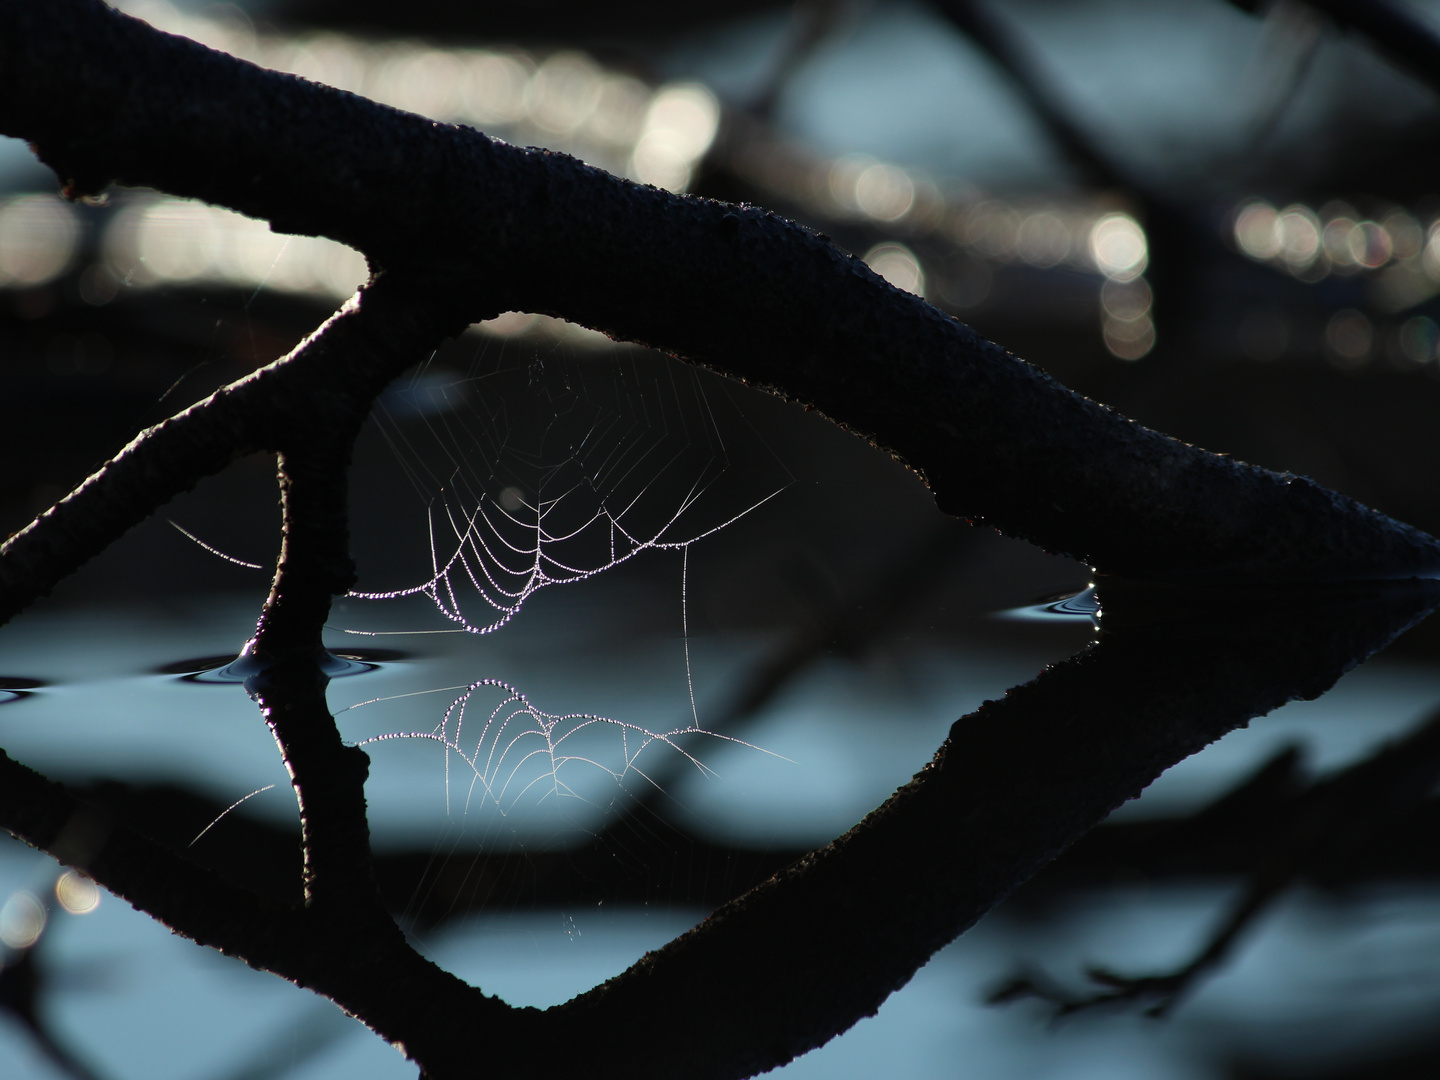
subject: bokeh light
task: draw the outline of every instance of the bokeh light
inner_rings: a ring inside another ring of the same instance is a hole
[[[1139,360],[1153,350],[1156,340],[1153,320],[1147,315],[1132,320],[1120,319],[1107,315],[1103,321],[1104,342],[1109,352],[1119,359],[1129,361]]]
[[[683,191],[688,185],[694,167],[709,149],[719,131],[720,104],[709,90],[697,83],[677,83],[661,87],[651,101],[645,116],[642,135],[636,145],[631,162],[631,176],[638,181],[675,191]]]
[[[1370,356],[1373,339],[1373,331],[1369,318],[1363,313],[1354,309],[1344,309],[1335,313],[1328,321],[1325,334],[1326,347],[1333,364],[1342,369],[1351,369],[1364,364]]]
[[[1355,256],[1352,235],[1359,226],[1356,222],[1348,217],[1341,216],[1332,219],[1324,227],[1321,235],[1325,253],[1336,268],[1341,269],[1347,268],[1358,261]]]
[[[589,118],[600,100],[602,70],[592,59],[580,52],[567,51],[552,55],[542,63],[526,87],[525,96],[526,113],[533,124],[545,132],[564,136],[575,131]]]
[[[1422,256],[1422,265],[1425,272],[1433,281],[1440,282],[1440,219],[1430,224]]]
[[[104,231],[103,249],[106,266],[116,279],[132,284],[228,283],[248,288],[266,287],[285,292],[343,298],[354,292],[367,278],[368,270],[363,256],[348,247],[323,238],[289,236],[272,233],[266,223],[194,201],[168,198],[138,199],[117,214]]]
[[[898,289],[923,297],[925,290],[925,278],[919,259],[910,248],[898,243],[887,242],[876,245],[865,254],[864,260],[870,268]]]
[[[1101,302],[1106,314],[1113,318],[1125,321],[1134,321],[1149,315],[1153,300],[1151,289],[1142,277],[1127,281],[1108,279],[1101,289]]]
[[[634,145],[642,134],[652,96],[651,89],[637,79],[628,76],[608,75],[602,81],[597,102],[585,127],[585,135],[611,147],[629,147]]]
[[[468,54],[461,89],[465,120],[484,126],[513,124],[525,115],[525,89],[535,71],[535,64],[523,53],[503,53],[477,50]]]
[[[365,88],[376,90],[370,96],[411,112],[434,119],[446,121],[461,119],[464,115],[464,83],[465,67],[462,59],[453,51],[401,47],[366,77]]]
[[[1314,264],[1321,250],[1321,226],[1318,216],[1306,206],[1296,204],[1288,207],[1279,214],[1276,223],[1276,234],[1280,256],[1292,270],[1304,271]]]
[[[1425,231],[1413,215],[1402,210],[1395,210],[1385,216],[1381,224],[1390,238],[1394,257],[1398,260],[1411,260],[1420,253],[1423,248],[1425,239]]]
[[[1409,319],[1400,326],[1398,340],[1402,355],[1408,360],[1417,364],[1431,363],[1437,359],[1437,345],[1440,345],[1440,330],[1434,320],[1424,316],[1417,316]]]
[[[1349,244],[1351,256],[1355,262],[1368,269],[1376,269],[1388,263],[1394,250],[1390,236],[1382,226],[1373,221],[1361,221],[1350,231]]]
[[[1422,271],[1429,273],[1429,262],[1416,266],[1418,258],[1429,258],[1426,231],[1414,215],[1402,209],[1391,208],[1375,214],[1378,220],[1365,218],[1349,204],[1338,200],[1327,203],[1318,212],[1298,203],[1277,211],[1262,200],[1250,200],[1236,210],[1233,231],[1236,247],[1252,260],[1274,263],[1302,281],[1317,282],[1332,272],[1343,275],[1367,273],[1391,267],[1398,271],[1381,282],[1379,301],[1395,311],[1426,298],[1415,280]]]
[[[70,265],[76,253],[81,235],[81,227],[74,210],[61,200],[49,195],[27,195],[0,202],[0,285],[34,286],[43,284],[61,275]]]
[[[854,201],[859,210],[877,221],[890,222],[898,220],[909,213],[915,201],[915,186],[907,171],[895,166],[881,163],[877,163],[867,168],[856,178],[854,186]]]
[[[1262,201],[1254,201],[1244,205],[1236,215],[1234,231],[1236,241],[1242,252],[1253,259],[1262,261],[1276,257],[1280,251],[1280,241],[1277,226],[1278,214],[1272,206]]]
[[[92,879],[74,870],[67,870],[56,880],[55,893],[57,900],[68,913],[75,915],[83,915],[94,911],[100,903],[100,889]]]
[[[1120,281],[1132,280],[1144,272],[1148,259],[1146,237],[1138,222],[1128,214],[1116,212],[1101,217],[1092,227],[1089,238],[1089,246],[1095,265],[1106,277]]]
[[[859,178],[878,163],[875,158],[867,154],[848,154],[834,159],[825,171],[825,191],[831,211],[846,215],[858,214],[860,209],[855,195]]]
[[[1012,207],[995,200],[986,200],[976,204],[963,215],[961,226],[961,242],[990,258],[997,259],[1007,259],[1015,250],[1022,218]]]
[[[1043,211],[1027,216],[1021,223],[1016,234],[1016,251],[1027,264],[1043,269],[1048,269],[1059,264],[1069,256],[1071,249],[1071,234],[1064,221],[1053,212]]]
[[[225,264],[225,253],[221,251],[222,230],[211,208],[197,202],[174,199],[164,199],[151,204],[139,212],[134,235],[134,254],[146,273],[159,280],[181,282],[213,277]]]
[[[0,941],[14,949],[28,949],[38,941],[46,925],[47,913],[43,904],[32,892],[21,890],[11,895],[0,912]]]

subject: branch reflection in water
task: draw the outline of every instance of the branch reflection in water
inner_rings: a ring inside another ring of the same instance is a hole
[[[618,997],[643,1010],[663,1030],[683,1030],[682,1013],[697,1009],[716,1022],[715,1030],[775,1031],[818,1044],[874,1010],[943,944],[964,930],[1054,856],[1175,762],[1288,700],[1315,695],[1435,606],[1440,590],[1428,583],[1381,584],[1272,592],[1176,594],[1159,610],[1140,601],[1111,603],[1110,626],[1096,646],[956,722],[932,764],[848,834],[718,911],[703,927],[648,957],[641,966],[561,1008],[578,1019]],[[677,1066],[704,1050],[687,1038],[660,1051]],[[1168,621],[1175,600],[1200,611],[1201,617]],[[735,985],[751,986],[750,994],[733,995]],[[815,994],[817,977],[830,991]]]
[[[825,948],[838,966],[836,982],[855,990],[875,959],[902,943],[912,960],[885,973],[891,988],[904,982],[925,958],[1121,801],[1135,794],[1172,762],[1293,697],[1312,697],[1435,606],[1440,590],[1426,582],[1284,590],[1177,590],[1101,579],[1101,633],[1095,645],[958,721],[936,761],[864,826],[808,860],[813,873],[782,869],[781,877],[811,876],[802,891],[812,899],[778,945],[773,934],[733,935],[761,970],[783,983],[804,969],[804,950]],[[618,860],[614,832],[586,848],[515,858],[513,852],[452,851],[449,871],[427,860],[384,855],[377,870],[392,902],[401,906],[418,891],[435,900],[418,922],[432,933],[450,926],[436,944],[468,970],[468,951],[456,937],[466,913],[489,909],[514,920],[517,896],[537,906],[580,910],[602,895],[606,906],[655,903],[657,882],[669,878],[678,902],[709,906],[726,900],[717,885],[745,886],[743,864],[759,881],[797,853],[772,852],[762,861],[741,844],[707,843],[651,821],[653,845],[636,843]],[[732,909],[739,924],[756,905],[772,906],[784,893],[764,886]],[[461,862],[468,862],[469,886],[450,893],[444,881]],[[504,993],[504,970],[488,969],[481,984]],[[679,878],[655,871],[651,858],[685,867]],[[227,858],[207,835],[205,858]],[[879,1000],[890,987],[867,980],[868,992]],[[532,955],[523,962],[532,980],[540,978]],[[553,1004],[581,987],[568,985],[555,999],[534,1004]],[[590,994],[565,1008],[584,1012]],[[434,872],[434,879],[417,889],[416,877]]]

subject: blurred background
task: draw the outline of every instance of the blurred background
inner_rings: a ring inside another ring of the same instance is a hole
[[[654,3],[269,0],[236,5],[134,0],[130,13],[233,54],[516,143],[560,149],[643,183],[771,208],[826,232],[900,288],[918,293],[1077,390],[1178,438],[1317,480],[1420,527],[1440,533],[1440,194],[1430,167],[1440,143],[1440,4],[1368,7],[1392,18],[1355,26],[1345,4],[1162,2],[751,0],[719,9]],[[451,343],[389,390],[360,445],[353,487],[361,595],[336,604],[329,644],[347,663],[329,693],[347,737],[365,742],[375,763],[369,794],[382,890],[421,949],[514,1004],[555,1004],[620,971],[743,889],[849,827],[927,762],[955,718],[1087,645],[1095,633],[1086,603],[1052,604],[1086,586],[1087,568],[943,517],[911,473],[810,413],[555,319],[509,312]],[[1423,625],[1318,701],[1290,706],[1183,763],[923,971],[875,1017],[787,1070],[822,1077],[1312,1077],[1433,1075],[1440,1055],[1440,870],[1428,783],[1389,818],[1367,813],[1355,785],[1434,758],[1440,640]],[[236,881],[286,897],[299,887],[294,809],[280,761],[254,707],[223,669],[253,629],[278,543],[273,461],[256,457],[176,501],[0,634],[0,746]],[[149,425],[289,350],[366,278],[364,259],[332,241],[281,236],[227,211],[136,189],[70,205],[22,142],[0,141],[0,526],[13,533]],[[0,1075],[23,1077],[400,1077],[414,1074],[398,1055],[324,1002],[180,940],[46,858],[6,840],[0,859]],[[1090,965],[1130,975],[1187,972],[1164,1019],[1142,1015],[1162,997],[1084,1009]],[[1025,1003],[988,1004],[1007,985]]]

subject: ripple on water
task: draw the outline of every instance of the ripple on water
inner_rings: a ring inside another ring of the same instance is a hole
[[[166,664],[153,669],[156,673],[177,677],[179,681],[206,684],[239,684],[257,673],[259,667],[253,659],[242,655],[223,654],[187,659]],[[320,662],[323,670],[331,679],[366,673],[379,668],[382,664],[408,659],[413,654],[391,649],[347,649],[340,652],[326,652]]]
[[[1048,597],[1034,604],[998,612],[997,617],[1027,621],[1095,621],[1100,608],[1092,586],[1078,593]]]
[[[45,683],[39,680],[29,678],[8,676],[0,676],[0,705],[14,703],[32,695],[35,690],[45,687]]]

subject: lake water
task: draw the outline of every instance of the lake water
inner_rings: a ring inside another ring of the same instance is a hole
[[[1026,959],[1068,978],[1092,961],[1143,971],[1182,961],[1218,920],[1231,893],[1221,886],[1120,886],[1081,899],[1051,923],[1008,917],[1003,909],[938,956],[874,1018],[788,1068],[793,1075],[952,1077],[957,1059],[983,1077],[1214,1077],[1230,1056],[1326,1059],[1416,1037],[1440,999],[1440,979],[1426,959],[1440,943],[1440,898],[1421,888],[1386,887],[1345,902],[1299,893],[1270,915],[1238,958],[1163,1025],[1128,1017],[1087,1017],[1048,1029],[1028,1007],[988,1008],[982,998]],[[854,822],[929,759],[953,719],[1087,643],[1089,622],[1019,620],[972,612],[934,630],[912,624],[857,656],[819,656],[733,734],[750,746],[691,735],[682,743],[706,769],[682,761],[668,785],[679,821],[700,834],[757,847],[822,843]],[[0,739],[13,756],[58,777],[179,782],[227,805],[258,790],[236,812],[276,821],[293,818],[294,808],[274,745],[241,686],[156,673],[192,658],[231,653],[248,632],[258,597],[219,593],[127,606],[43,605],[0,632],[4,671],[41,685],[0,709]],[[784,635],[784,628],[705,629],[685,639],[678,631],[675,575],[621,569],[614,576],[538,593],[505,629],[491,636],[421,632],[451,629],[425,598],[337,605],[331,649],[386,647],[404,655],[330,684],[343,732],[355,741],[394,731],[431,732],[462,688],[483,677],[505,680],[550,714],[585,711],[662,732],[691,720],[690,684],[701,721]],[[108,895],[89,915],[56,914],[44,941],[48,1015],[107,1076],[233,1076],[262,1060],[267,1077],[409,1077],[400,1057],[324,1002],[179,939]],[[609,729],[562,771],[563,786],[487,800],[469,782],[473,774],[432,739],[370,743],[374,767],[367,793],[379,850],[467,842],[534,850],[581,845],[613,813],[625,752]],[[438,961],[515,1004],[553,1005],[616,973],[706,915],[702,909],[604,905],[539,910],[526,906],[453,920],[417,939]],[[1440,670],[1380,659],[1360,668],[1320,701],[1293,704],[1181,764],[1121,816],[1170,815],[1200,806],[1292,739],[1324,770],[1339,767],[1413,725],[1440,697]],[[0,894],[45,893],[56,871],[49,859],[9,842],[0,851]],[[58,1078],[16,1028],[0,1039],[0,1072],[10,1077]],[[988,538],[968,562],[994,566],[1007,543]],[[705,549],[690,551],[693,595],[704,595]],[[1016,607],[1036,596],[1006,581]],[[676,564],[675,551],[645,557]],[[643,754],[680,757],[658,745]]]
[[[950,523],[956,555],[934,561],[902,605],[875,603],[887,575],[920,558],[937,523],[929,497],[902,470],[817,420],[707,384],[632,396],[656,371],[638,360],[625,384],[559,347],[483,368],[454,365],[406,383],[387,403],[395,422],[362,446],[356,527],[363,588],[386,591],[425,581],[446,485],[463,516],[485,503],[524,518],[555,467],[586,464],[591,432],[647,463],[629,493],[642,500],[674,492],[684,471],[711,495],[681,539],[743,512],[725,532],[682,549],[656,547],[598,577],[536,592],[501,631],[465,635],[424,597],[338,603],[328,644],[336,651],[389,649],[369,671],[333,681],[329,694],[346,738],[370,742],[372,831],[381,853],[480,845],[512,851],[579,849],[653,775],[664,779],[667,813],[693,834],[760,850],[822,844],[847,828],[927,762],[955,718],[1086,645],[1088,623],[1005,619],[996,614],[1086,583],[1084,568]],[[1087,963],[1147,972],[1183,962],[1220,920],[1232,886],[1123,882],[1075,899],[1053,920],[1001,909],[936,957],[873,1018],[784,1071],[822,1078],[1222,1078],[1237,1058],[1300,1067],[1340,1062],[1421,1041],[1440,1003],[1440,899],[1432,889],[1394,883],[1343,897],[1293,893],[1255,928],[1233,961],[1165,1023],[1102,1015],[1048,1027],[1035,1009],[985,1007],[983,997],[1027,960],[1077,984]],[[293,822],[294,803],[275,747],[242,687],[167,673],[199,658],[233,655],[252,630],[266,575],[223,563],[160,519],[145,525],[48,602],[1,629],[0,744],[17,759],[65,780],[179,784],[262,822]],[[53,912],[43,942],[46,1016],[103,1077],[411,1078],[412,1067],[328,1003],[180,939],[107,894],[89,914]],[[991,72],[918,7],[876,5],[863,32],[827,48],[780,102],[785,128],[831,154],[862,152],[983,183],[1055,184],[1058,162]],[[1063,6],[1030,5],[1038,44],[1100,128],[1144,170],[1181,172],[1224,151],[1248,104],[1238,91],[1259,26],[1231,7],[1164,4],[1079,20]],[[514,1004],[556,1004],[616,973],[708,914],[685,905],[526,906],[462,916],[417,935],[417,944],[444,965]],[[1317,701],[1292,704],[1181,763],[1115,816],[1129,820],[1186,813],[1220,794],[1290,741],[1302,744],[1314,769],[1335,771],[1411,728],[1440,701],[1440,668],[1379,657]],[[274,497],[267,463],[246,462],[165,510],[176,524],[239,559],[263,564],[273,555]],[[697,733],[674,738],[688,755],[644,735],[707,725],[765,660],[842,608],[863,632],[853,647],[820,649],[725,740]],[[1418,91],[1350,46],[1330,39],[1283,135],[1300,150],[1326,116],[1334,86],[1369,86],[1395,121],[1410,115]],[[672,72],[744,96],[745,64],[780,38],[773,18],[675,54]],[[515,724],[580,714],[606,718],[528,758],[536,739],[485,741],[485,720],[515,690],[526,697]],[[8,840],[0,845],[0,904],[49,896],[58,867]],[[59,1080],[8,1017],[0,1025],[0,1076]],[[43,186],[28,151],[10,139],[0,145],[6,183]],[[543,425],[505,411],[526,392],[555,406]],[[501,470],[453,453],[462,439],[510,454]],[[483,678],[505,684],[477,689],[460,737],[451,704]],[[501,346],[469,346],[487,365]]]

